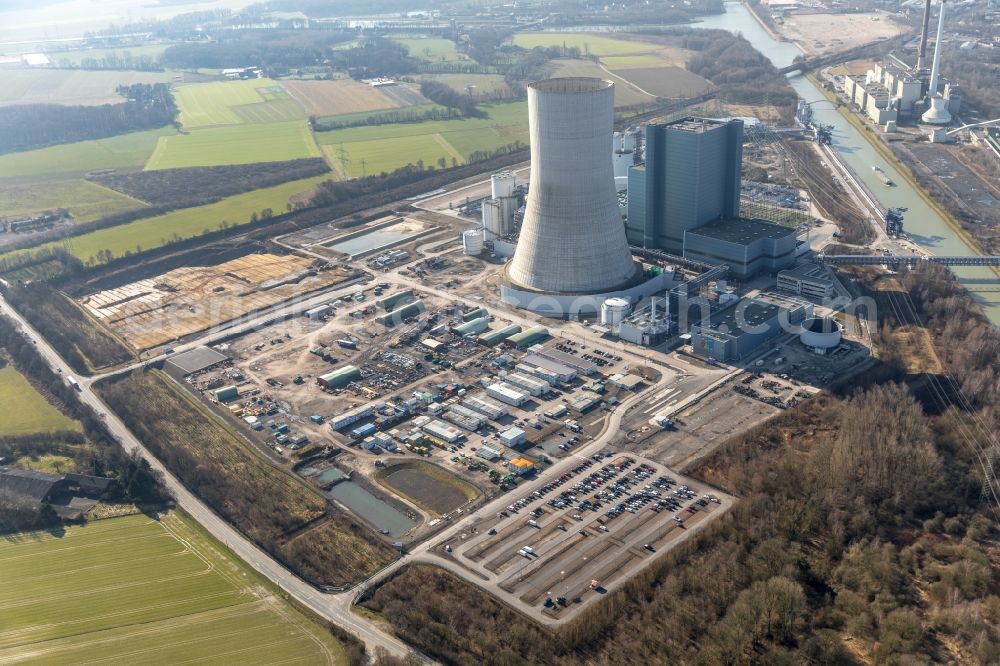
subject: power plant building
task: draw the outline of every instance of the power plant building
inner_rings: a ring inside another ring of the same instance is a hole
[[[648,125],[646,129],[645,164],[629,169],[629,191],[627,237],[631,244],[649,248],[657,248],[678,254],[683,251],[684,232],[716,220],[738,217],[740,208],[740,177],[743,137],[743,120],[721,120],[687,117],[669,123]]]
[[[757,297],[744,299],[730,307],[715,312],[707,320],[691,326],[691,345],[694,353],[726,362],[746,358],[762,344],[779,336],[812,315],[812,305],[798,300],[770,295],[762,295]]]
[[[791,266],[794,262],[797,243],[797,230],[793,228],[754,219],[737,218],[716,221],[684,232],[683,253],[685,258],[706,263],[728,265],[733,276],[739,279],[746,279],[763,272],[772,273]]]

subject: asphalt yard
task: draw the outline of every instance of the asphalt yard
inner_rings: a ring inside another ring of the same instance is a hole
[[[733,503],[729,496],[678,475],[653,461],[623,454],[598,454],[599,460],[585,459],[571,472],[564,474],[530,495],[513,501],[501,514],[486,519],[446,545],[454,562],[476,574],[469,577],[523,612],[545,620],[564,622],[622,583],[665,552],[721,514]]]

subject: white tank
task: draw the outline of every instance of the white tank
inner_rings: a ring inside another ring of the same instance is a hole
[[[508,171],[504,171],[491,175],[491,194],[492,198],[496,199],[513,196],[516,184],[515,173]]]
[[[483,251],[484,245],[482,229],[473,229],[465,231],[462,235],[463,247],[463,251],[465,255],[478,255]]]
[[[801,326],[800,341],[809,348],[824,351],[835,347],[840,344],[842,337],[842,325],[834,319],[826,317],[814,317],[804,321]]]
[[[602,305],[601,310],[601,321],[604,326],[618,326],[629,314],[631,307],[630,303],[627,299],[616,297],[605,299]]]
[[[488,199],[482,203],[482,221],[487,237],[491,240],[506,234],[502,203],[495,199]]]

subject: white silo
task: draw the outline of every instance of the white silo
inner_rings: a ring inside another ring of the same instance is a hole
[[[627,299],[616,297],[605,299],[601,307],[601,323],[606,326],[618,326],[628,315],[631,309],[631,304]]]
[[[483,229],[471,229],[462,233],[463,251],[465,255],[475,256],[481,254],[484,248]]]
[[[486,236],[490,240],[503,236],[506,232],[503,215],[503,208],[501,202],[496,199],[488,199],[482,203],[482,221]]]
[[[814,317],[801,322],[800,340],[802,344],[820,353],[838,346],[842,339],[843,326],[835,319],[827,317]]]
[[[613,171],[615,179],[623,178],[627,179],[629,167],[634,166],[634,152],[630,150],[628,151],[617,151],[612,154]]]
[[[509,171],[497,172],[491,176],[491,197],[494,199],[513,196],[515,191],[516,183],[515,173]]]
[[[515,288],[553,294],[601,294],[633,286],[641,276],[640,268],[631,256],[619,210],[607,140],[613,129],[614,83],[594,78],[573,77],[543,80],[528,85],[531,169],[529,194],[516,252],[506,271],[507,282]]]

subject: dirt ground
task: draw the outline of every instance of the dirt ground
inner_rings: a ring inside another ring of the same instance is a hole
[[[328,116],[402,107],[400,102],[384,94],[378,89],[365,84],[348,79],[343,80],[325,81],[291,80],[283,81],[282,85],[289,93],[306,111],[309,115]]]
[[[784,24],[780,26],[780,32],[789,39],[796,42],[810,55],[821,55],[850,49],[867,43],[901,34],[906,29],[894,22],[884,13],[872,13],[842,14],[793,14],[785,17]]]
[[[404,463],[390,468],[382,475],[381,482],[389,488],[410,499],[420,506],[440,515],[451,512],[479,494],[476,489],[442,469],[422,463]]]
[[[84,296],[78,301],[94,316],[124,338],[138,350],[147,350],[244,314],[282,302],[292,297],[345,281],[353,274],[350,270],[343,268],[315,270],[311,259],[293,255],[253,254],[216,265],[177,268],[161,275]]]

